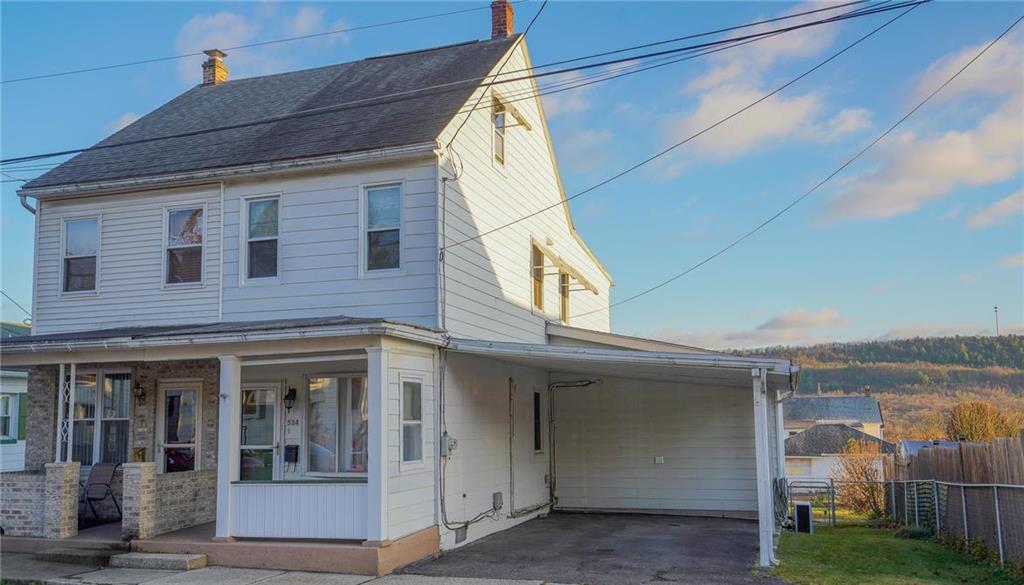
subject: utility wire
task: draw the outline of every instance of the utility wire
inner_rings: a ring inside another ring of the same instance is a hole
[[[628,62],[615,69],[588,74],[582,77],[546,85],[536,91],[530,88],[502,96],[507,104],[572,90],[617,78],[638,73],[715,53],[762,40],[784,33],[786,31],[775,31],[769,35],[736,42],[715,48],[692,52],[682,57],[673,55],[660,57],[647,62]],[[44,170],[60,164],[66,164],[73,169],[77,163],[73,160],[65,163],[53,163],[8,167],[17,171]],[[165,145],[159,149],[162,154],[193,148],[190,146],[173,146]],[[269,147],[236,152],[235,155],[256,154],[270,151]],[[136,171],[143,172],[160,169],[160,165],[151,165],[143,167],[135,167]],[[350,121],[340,123],[319,126],[320,130],[350,125]],[[283,136],[303,132],[304,128],[290,131],[281,131],[276,135]],[[209,148],[233,143],[231,140],[203,145]],[[303,141],[302,145],[310,145],[334,139],[326,138],[321,140]],[[207,159],[208,155],[200,155],[192,159],[185,159],[185,163]],[[350,137],[376,132],[372,129],[363,132],[347,133]],[[91,167],[105,164],[101,162],[79,163]],[[476,107],[468,107],[455,114],[475,111]],[[432,116],[425,119],[448,118],[453,116]],[[408,124],[395,123],[391,128],[400,127]],[[886,4],[892,0],[884,0],[874,5]],[[422,122],[425,118],[417,117],[417,122]],[[848,15],[860,11],[851,11]]]
[[[287,114],[250,121],[174,134],[109,144],[99,144],[94,146],[5,159],[0,160],[0,164],[10,164],[78,153],[177,138],[188,137],[312,116],[326,113],[415,99],[458,90],[468,84],[476,84],[490,76],[483,76],[379,96],[291,112]],[[776,34],[868,15],[926,3],[933,0],[915,0],[862,11],[853,15],[835,17],[804,23],[766,32],[638,55],[506,79],[496,80],[495,85],[580,71],[648,58],[678,53]],[[423,93],[432,90],[440,90]]]
[[[575,316],[580,317],[599,312],[633,301],[668,285],[705,265],[732,249],[770,224],[796,206],[856,161],[895,130],[956,79],[1023,20],[1024,16],[1021,16],[950,77],[942,83],[904,115],[830,174],[770,217],[714,253],[683,271],[659,283],[629,297],[611,304],[606,307]]]
[[[5,292],[2,290],[0,290],[0,294],[1,294],[17,307],[27,314],[31,318],[33,314],[22,305]]]
[[[487,5],[477,7],[377,23],[296,36],[258,42],[223,48],[225,52],[302,40],[346,33],[449,16],[489,9]],[[160,62],[163,62],[204,55],[202,51],[189,53],[86,68],[23,77],[3,80],[0,83],[6,84],[86,73]],[[525,0],[515,0],[513,4],[519,3]]]
[[[536,216],[554,208],[563,206],[565,202],[581,197],[626,175],[662,157],[776,95],[831,62],[907,14],[924,2],[911,4],[907,9],[846,46],[804,72],[754,101],[724,117],[712,124],[658,152],[609,177],[587,188],[550,205],[514,220],[445,246],[441,249],[446,249],[463,245]]]

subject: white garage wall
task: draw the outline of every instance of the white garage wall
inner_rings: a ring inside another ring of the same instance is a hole
[[[497,519],[486,519],[469,526],[466,544],[489,534],[511,527],[536,515],[530,514],[511,519],[509,439],[509,377],[515,381],[515,440],[514,445],[515,507],[521,509],[547,502],[548,494],[545,478],[549,471],[546,428],[544,434],[545,450],[540,453],[534,453],[532,435],[532,397],[534,390],[542,392],[543,419],[546,420],[548,373],[544,371],[450,352],[445,372],[445,416],[448,434],[458,440],[458,447],[446,465],[444,484],[448,519],[452,524],[469,519],[491,508],[493,493],[501,491],[504,505]],[[456,546],[453,532],[441,525],[441,548],[448,549]]]
[[[689,387],[671,383],[606,378],[601,385],[580,389],[558,389],[555,396],[556,484],[559,509],[616,509],[745,516],[756,511],[757,497],[752,400],[750,388]],[[664,464],[655,464],[655,457],[664,457]]]

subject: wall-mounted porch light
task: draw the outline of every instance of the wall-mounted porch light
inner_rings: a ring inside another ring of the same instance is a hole
[[[290,387],[287,391],[283,399],[284,405],[289,412],[294,405],[296,400],[297,392],[296,388]]]
[[[140,405],[144,402],[145,398],[145,390],[140,383],[136,383],[133,389],[133,394],[135,398],[138,405]]]

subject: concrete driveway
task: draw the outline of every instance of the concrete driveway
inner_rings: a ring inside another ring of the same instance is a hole
[[[432,560],[418,562],[403,569],[403,573],[429,576],[504,579],[536,579],[557,583],[584,583],[588,585],[636,585],[656,583],[729,584],[780,584],[784,582],[752,573],[757,547],[757,527],[754,521],[657,515],[556,513],[490,536]]]

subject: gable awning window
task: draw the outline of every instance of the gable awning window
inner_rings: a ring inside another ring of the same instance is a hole
[[[560,318],[563,323],[568,323],[569,319],[569,303],[570,281],[570,274],[560,270],[559,275],[560,311]]]
[[[97,287],[97,274],[99,239],[99,223],[98,218],[68,220],[64,222],[63,271],[63,292],[80,292],[95,291]]]
[[[368,450],[367,437],[368,422],[367,399],[367,380],[365,376],[332,376],[328,377],[313,377],[308,380],[308,402],[307,433],[308,473],[315,474],[364,473],[367,469]]]
[[[400,268],[401,258],[401,185],[387,185],[367,188],[365,192],[365,270],[370,271],[396,269]]]
[[[495,161],[502,164],[505,164],[506,110],[505,106],[498,98],[492,98],[492,105],[493,145],[493,153]]]
[[[203,277],[203,253],[204,211],[202,207],[168,210],[166,225],[167,238],[166,245],[166,284],[202,283]]]
[[[537,245],[532,245],[531,250],[532,292],[533,306],[537,309],[543,311],[544,307],[544,287],[545,265],[545,255]]]
[[[277,197],[248,200],[246,208],[247,218],[246,262],[247,266],[246,273],[248,279],[271,278],[278,276],[279,250],[279,201]]]

